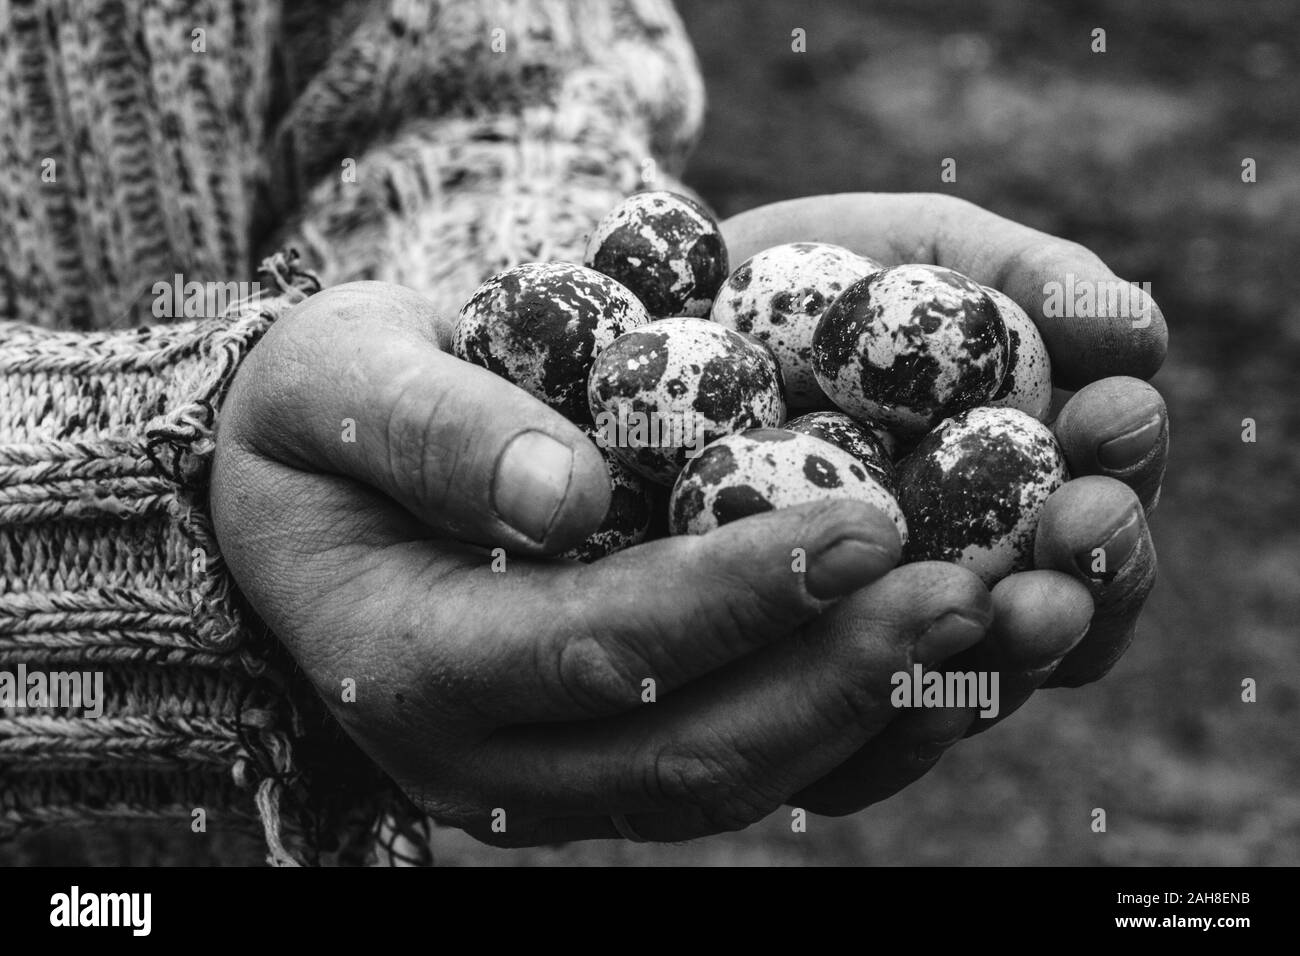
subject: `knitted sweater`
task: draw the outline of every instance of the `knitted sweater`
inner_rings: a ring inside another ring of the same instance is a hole
[[[280,314],[323,284],[365,277],[405,284],[429,296],[447,318],[487,275],[522,260],[577,257],[590,225],[622,196],[649,180],[670,184],[699,126],[704,99],[693,55],[668,0],[318,0],[283,5],[273,0],[0,0],[0,545],[0,838],[41,826],[172,818],[178,827],[261,825],[272,861],[362,860],[379,814],[398,832],[416,815],[332,724],[275,640],[244,606],[221,561],[206,507],[207,474],[222,397],[243,356]],[[21,672],[102,673],[102,701],[6,699],[3,678]],[[239,283],[256,278],[262,287],[236,302],[176,309],[184,283]]]

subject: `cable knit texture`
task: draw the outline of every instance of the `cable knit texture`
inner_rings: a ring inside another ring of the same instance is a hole
[[[366,277],[406,284],[431,297],[447,320],[483,278],[520,260],[577,259],[592,223],[626,193],[648,183],[671,186],[699,126],[704,102],[694,56],[668,0],[313,0],[283,5],[272,0],[0,0],[0,426],[0,670],[101,670],[107,701],[99,718],[78,707],[0,709],[0,836],[39,826],[171,817],[188,831],[196,807],[218,820],[262,826],[272,862],[363,859],[366,833],[376,832],[388,860],[423,857],[426,826],[371,768],[355,769],[348,746],[265,628],[244,608],[222,562],[207,513],[207,473],[222,397],[242,358],[279,314],[322,284]],[[159,281],[236,282],[254,277],[256,259],[287,245],[302,255],[268,259],[263,292],[214,315],[161,324],[151,308]]]

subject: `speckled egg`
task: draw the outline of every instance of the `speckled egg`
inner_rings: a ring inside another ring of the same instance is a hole
[[[726,246],[715,218],[696,201],[669,191],[646,191],[628,197],[600,220],[589,238],[583,260],[586,265],[613,278],[634,292],[654,318],[707,315],[717,292],[729,272]]]
[[[1045,343],[1035,324],[1021,307],[1000,291],[985,286],[984,292],[993,300],[1001,315],[1008,332],[1008,368],[1001,385],[986,404],[993,406],[1015,408],[1028,414],[1040,421],[1047,421],[1052,399],[1051,363]]]
[[[864,466],[870,475],[892,494],[897,494],[896,473],[891,455],[874,430],[841,412],[820,411],[806,414],[787,422],[784,428],[802,434],[808,434],[834,445],[850,454]]]
[[[461,359],[488,368],[580,424],[589,421],[586,393],[587,376],[595,356],[623,332],[651,321],[641,302],[617,282],[591,269],[568,263],[527,263],[502,272],[483,283],[461,309],[452,342],[453,353]]]
[[[1008,334],[998,310],[981,286],[959,273],[938,266],[908,264],[887,268],[852,284],[827,308],[813,335],[813,364],[818,383],[837,406],[854,417],[879,421],[904,438],[919,436],[945,418],[986,402],[1001,383],[1007,367]]]
[[[990,586],[1010,573],[1031,568],[1035,533],[1045,500],[1068,479],[1066,461],[1050,429],[1018,409],[979,407],[945,421],[925,437],[898,466],[899,499],[912,534],[904,556],[909,560],[944,560],[968,567]]]
[[[862,501],[883,511],[895,524],[901,540],[906,544],[909,528],[897,500],[848,452],[816,437],[783,429],[759,428],[728,436],[709,445],[699,457],[688,463],[675,484],[669,503],[669,523],[672,534],[703,534],[723,524],[758,513],[824,499],[847,498]]]
[[[565,552],[561,556],[588,563],[638,544],[645,540],[654,515],[655,505],[652,495],[652,486],[622,463],[604,443],[604,436],[593,427],[585,425],[580,427],[601,452],[609,472],[611,485],[611,499],[609,509],[601,525],[581,544]]]
[[[882,264],[831,243],[799,242],[769,248],[748,259],[727,278],[714,301],[710,317],[721,324],[754,335],[770,347],[780,363],[786,390],[787,406],[792,410],[824,408],[830,404],[816,379],[812,366],[812,339],[819,320],[828,306],[848,285],[883,268]]]
[[[593,365],[588,384],[589,410],[598,428],[613,437],[613,451],[639,475],[670,486],[690,456],[699,454],[710,441],[747,428],[780,425],[785,415],[779,368],[769,349],[754,338],[700,318],[679,317],[656,321],[623,334],[604,350]]]

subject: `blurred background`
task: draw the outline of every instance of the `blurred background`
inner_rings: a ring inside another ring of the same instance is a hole
[[[671,847],[605,842],[521,851],[492,850],[453,830],[439,830],[435,844],[440,864],[1300,864],[1300,400],[1300,21],[1293,1],[1024,0],[688,0],[678,4],[695,42],[710,94],[710,121],[685,179],[725,216],[765,202],[807,194],[853,190],[946,191],[1093,249],[1123,278],[1148,282],[1171,327],[1171,356],[1154,381],[1171,406],[1173,450],[1163,500],[1153,520],[1161,573],[1134,647],[1105,681],[1081,690],[1043,692],[1003,725],[950,751],[933,772],[895,798],[849,818],[810,817],[807,833],[793,834],[783,812],[745,831]],[[101,833],[108,855],[138,863],[261,862],[261,842],[213,836],[177,861],[161,837]],[[63,861],[76,835],[48,834],[9,862]],[[939,181],[942,158],[957,158],[957,183]],[[1241,702],[1241,680],[1258,680],[1258,703]],[[1107,833],[1089,829],[1094,807],[1107,809]],[[791,30],[806,30],[807,53],[791,52]],[[1106,29],[1106,53],[1091,53],[1091,32]],[[1241,182],[1245,157],[1257,161],[1258,182]],[[1240,440],[1245,417],[1257,421],[1257,443]]]
[[[1161,574],[1134,647],[1105,681],[1081,690],[1043,692],[1010,720],[951,751],[931,774],[895,798],[847,819],[809,818],[808,833],[792,834],[788,813],[778,813],[749,830],[678,846],[589,844],[526,852],[489,850],[448,830],[438,836],[441,863],[1010,864],[1298,864],[1300,857],[1300,303],[1300,18],[1291,0],[1211,3],[1171,0],[1024,3],[1020,0],[766,0],[678,2],[698,50],[710,97],[710,120],[685,179],[725,216],[768,201],[837,190],[948,191],[1031,226],[1085,243],[1126,279],[1149,282],[1171,328],[1171,355],[1154,382],[1169,401],[1173,447],[1165,493],[1152,522]],[[957,183],[940,183],[942,158],[957,158]],[[1244,677],[1259,681],[1258,703],[1240,701]],[[1090,832],[1093,807],[1106,808],[1108,832]],[[1107,53],[1091,53],[1091,31],[1106,29]],[[806,30],[807,53],[791,52],[791,30]],[[1257,421],[1257,443],[1241,442],[1243,418]],[[1258,182],[1240,179],[1245,156],[1257,160]]]

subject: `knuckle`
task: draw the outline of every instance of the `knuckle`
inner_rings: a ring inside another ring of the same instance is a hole
[[[829,688],[824,697],[820,696],[813,709],[815,716],[829,732],[839,731],[845,727],[876,728],[889,717],[887,698],[882,698],[879,679],[881,668],[879,662],[868,661],[852,679]],[[894,671],[901,670],[905,662],[903,654],[897,649],[891,656],[894,660]]]
[[[1077,263],[1084,263],[1103,270],[1109,272],[1096,254],[1086,246],[1076,241],[1052,235],[1050,239],[1050,246],[1053,253],[1061,259]]]
[[[925,226],[918,230],[910,244],[894,242],[894,252],[902,261],[919,262],[941,262],[940,250],[946,248],[954,237],[960,233],[959,224],[979,208],[964,200],[944,193],[927,192],[915,194],[915,216]]]
[[[554,666],[555,682],[564,705],[588,717],[598,717],[628,709],[640,701],[640,680],[605,642],[590,634],[577,634],[560,640]]]
[[[665,676],[676,684],[695,677],[699,672],[721,666],[739,658],[770,639],[783,621],[791,624],[779,631],[783,636],[793,630],[798,613],[791,610],[792,593],[800,609],[814,606],[813,599],[803,593],[802,588],[758,587],[738,573],[715,570],[706,577],[701,576],[702,585],[692,598],[691,619],[698,622],[698,632],[689,649],[684,647],[665,658]]]
[[[701,834],[743,830],[780,807],[781,799],[755,783],[762,778],[755,760],[732,751],[725,745],[712,753],[698,750],[683,750],[671,745],[659,748],[645,764],[648,779],[644,783],[645,788],[666,810],[684,813],[693,820]]]
[[[752,537],[757,528],[744,529],[747,534],[719,535],[712,541],[702,536],[686,563],[692,570],[680,591],[690,595],[698,619],[707,623],[714,641],[727,660],[750,647],[763,635],[784,624],[793,627],[821,608],[823,603],[806,592],[803,575],[794,571],[791,564],[796,547],[812,552],[812,543],[822,541],[836,529],[844,528],[857,503],[847,504],[843,501],[823,501],[799,506],[790,513],[773,517],[763,530],[763,538]]]
[[[397,375],[389,386],[383,403],[386,411],[383,427],[387,473],[400,491],[414,500],[427,503],[444,500],[456,481],[466,457],[470,431],[448,428],[441,392],[430,388],[417,374]]]
[[[764,622],[781,619],[785,614],[782,598],[770,590],[755,588],[752,583],[739,575],[717,570],[709,579],[709,586],[697,592],[695,619],[705,623],[708,634],[709,657],[704,658],[707,665],[717,666],[746,652],[761,635]],[[698,647],[703,647],[705,641],[701,640]]]
[[[1044,248],[1041,237],[1021,241],[1015,247],[1004,255],[998,269],[998,285],[1003,285],[1008,278],[1016,276],[1039,276],[1041,264],[1044,258]],[[1029,310],[1031,319],[1035,319],[1035,310]],[[1054,258],[1057,247],[1051,246]],[[1036,296],[1040,293],[1035,289],[1032,294]]]
[[[993,214],[974,203],[968,200],[948,194],[931,192],[924,194],[924,203],[934,224],[934,231],[939,239],[954,235],[960,231],[961,224],[976,221],[982,217],[991,217]]]

